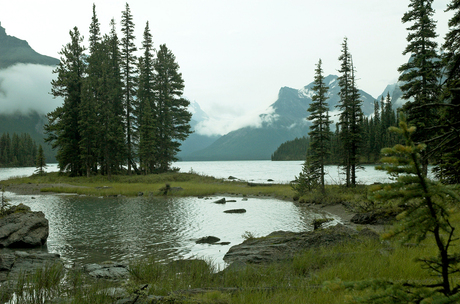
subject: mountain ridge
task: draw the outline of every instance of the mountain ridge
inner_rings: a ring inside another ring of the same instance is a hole
[[[54,66],[59,64],[59,59],[37,53],[36,51],[31,48],[27,41],[12,36],[6,35],[6,29],[2,27],[0,21],[0,69],[5,69],[16,64],[20,63],[27,64],[37,64],[49,66]]]
[[[285,87],[280,88],[277,100],[269,106],[265,113],[260,114],[261,123],[260,127],[246,127],[235,130],[219,138],[207,147],[201,150],[182,156],[182,160],[197,161],[224,160],[269,160],[274,151],[283,143],[289,140],[293,140],[307,135],[311,124],[307,119],[309,106],[312,101],[314,83],[313,82],[300,89]],[[340,103],[338,79],[337,75],[328,75],[324,81],[330,87],[328,93],[328,102],[331,116],[339,113],[337,107]],[[369,115],[373,113],[374,109],[374,98],[369,94],[359,89],[360,96],[363,102],[362,108],[365,115]]]

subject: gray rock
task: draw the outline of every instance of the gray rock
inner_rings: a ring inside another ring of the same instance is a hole
[[[291,259],[296,254],[307,249],[347,242],[361,238],[378,238],[377,234],[369,230],[359,232],[348,227],[339,224],[328,228],[305,232],[294,233],[294,232],[279,231],[271,233],[267,237],[246,239],[243,243],[231,247],[224,257],[224,261],[228,263],[240,262],[254,264],[268,263]]]
[[[23,212],[18,212],[12,213],[0,219],[0,248],[5,247],[16,247],[14,248],[22,247],[24,248],[41,246],[45,244],[49,233],[49,223],[42,212],[30,212],[27,211]]]
[[[111,280],[117,280],[126,279],[129,275],[129,271],[127,266],[119,263],[108,262],[104,264],[88,264],[83,267],[84,271],[88,273],[91,276],[95,278],[99,278]]]
[[[229,210],[225,210],[224,213],[246,213],[246,209],[231,209]]]
[[[55,253],[39,252],[29,252],[17,251],[13,253],[13,252],[0,253],[0,281],[4,281],[7,277],[15,279],[19,274],[27,272],[32,272],[39,268],[43,268],[58,263],[63,263],[60,259],[60,255]]]

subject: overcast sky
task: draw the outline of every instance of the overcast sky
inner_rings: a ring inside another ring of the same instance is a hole
[[[136,29],[136,45],[140,47],[145,23],[149,21],[155,47],[165,43],[175,54],[185,81],[185,96],[190,100],[198,102],[202,109],[227,129],[237,127],[239,122],[248,121],[248,116],[259,114],[276,101],[279,88],[286,86],[298,89],[313,81],[315,65],[321,57],[325,74],[338,74],[341,46],[344,36],[348,37],[349,48],[356,68],[359,88],[376,97],[381,94],[388,84],[396,82],[398,75],[397,68],[409,58],[401,54],[406,46],[407,26],[401,23],[401,18],[408,9],[409,0],[224,0],[159,0],[148,1],[133,0],[129,2]],[[69,30],[76,26],[84,36],[86,46],[92,13],[92,4],[96,3],[96,10],[103,33],[109,33],[109,21],[114,17],[119,31],[121,17],[126,1],[112,0],[93,1],[85,0],[74,1],[62,0],[15,0],[2,2],[0,12],[0,22],[8,34],[27,41],[37,52],[58,58],[63,45],[69,42]],[[438,41],[442,43],[450,14],[443,12],[450,0],[435,0],[433,5],[436,10]]]

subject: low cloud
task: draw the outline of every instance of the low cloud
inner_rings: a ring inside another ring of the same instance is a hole
[[[195,132],[202,135],[212,136],[213,135],[223,135],[227,134],[232,131],[245,127],[260,128],[264,122],[264,124],[270,123],[276,120],[277,115],[274,113],[274,109],[270,107],[262,116],[259,111],[255,110],[238,116],[228,116],[222,115],[218,117],[212,117],[206,120],[199,122],[195,128]]]
[[[49,113],[62,104],[62,99],[58,98],[55,100],[51,94],[51,81],[56,75],[52,73],[54,67],[32,64],[18,64],[6,69],[0,70],[0,114],[10,114],[19,112],[23,114],[27,114],[31,112],[36,111],[41,114]]]

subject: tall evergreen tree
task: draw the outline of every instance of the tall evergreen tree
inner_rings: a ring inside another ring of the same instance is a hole
[[[436,31],[436,23],[433,19],[434,11],[432,4],[433,0],[411,0],[409,5],[410,9],[402,18],[402,23],[412,23],[407,29],[409,33],[407,37],[408,44],[402,55],[411,54],[411,58],[408,63],[403,64],[398,70],[401,74],[399,80],[404,83],[401,87],[403,94],[403,98],[407,100],[404,109],[407,114],[408,122],[416,127],[417,131],[413,139],[417,142],[425,142],[434,135],[431,127],[436,120],[436,108],[430,105],[438,100],[439,95],[440,61],[436,50],[437,46],[435,39],[437,36]],[[425,151],[422,154],[422,162],[425,175],[427,174],[428,156],[429,152]]]
[[[440,108],[440,117],[438,128],[438,136],[433,139],[435,148],[433,149],[437,155],[436,169],[436,174],[439,179],[446,183],[460,183],[460,116],[458,115],[460,108],[460,0],[452,0],[447,9],[455,14],[449,21],[449,30],[446,35],[443,47],[444,54],[443,61],[446,71],[446,80],[443,85]]]
[[[102,44],[103,51],[102,72],[103,70],[102,83],[103,92],[104,96],[100,114],[102,136],[101,141],[101,171],[110,178],[113,172],[119,172],[124,163],[126,154],[125,137],[123,123],[124,113],[123,109],[122,80],[120,68],[119,40],[116,32],[115,21],[113,18],[110,23],[111,29],[110,35],[105,35]]]
[[[356,172],[359,162],[358,153],[361,140],[361,123],[363,116],[361,108],[361,102],[358,90],[355,83],[354,67],[352,62],[352,58],[348,48],[347,38],[345,38],[342,47],[342,53],[339,59],[341,63],[339,82],[340,90],[339,94],[340,98],[340,103],[338,106],[341,111],[340,116],[340,134],[343,145],[343,165],[346,172],[346,187],[354,187],[356,184]]]
[[[137,58],[135,54],[137,48],[134,43],[135,36],[134,35],[134,28],[133,17],[129,6],[127,2],[125,10],[122,12],[121,29],[123,36],[121,39],[121,65],[123,84],[123,94],[125,117],[125,126],[127,150],[128,174],[131,174],[131,169],[134,164],[135,150],[135,141],[136,143],[134,125],[135,120],[134,113],[134,98],[136,94],[136,87],[137,83],[136,74]]]
[[[145,27],[142,48],[144,50],[143,55],[139,60],[139,76],[138,99],[137,116],[139,132],[139,160],[144,173],[148,174],[153,172],[155,168],[155,121],[156,121],[153,110],[155,106],[154,77],[154,71],[153,67],[154,61],[152,36],[149,27],[149,23],[147,22]]]
[[[46,141],[52,143],[52,147],[58,149],[56,157],[61,170],[69,171],[71,175],[82,175],[82,168],[80,144],[81,136],[78,125],[80,117],[79,109],[81,102],[82,87],[86,69],[86,65],[83,53],[85,49],[82,45],[82,37],[77,27],[70,31],[71,42],[64,46],[60,53],[61,55],[60,63],[53,72],[57,74],[57,78],[51,82],[52,86],[52,95],[55,97],[62,97],[64,101],[63,105],[57,108],[53,111],[47,114],[48,122],[44,127],[47,136]]]
[[[329,147],[332,134],[331,134],[329,126],[331,123],[328,114],[327,94],[329,89],[324,83],[324,79],[321,58],[317,65],[315,72],[314,85],[312,89],[315,93],[312,97],[312,102],[308,110],[310,114],[307,119],[312,122],[309,133],[311,141],[310,146],[309,161],[304,164],[304,166],[310,165],[309,172],[319,178],[318,184],[319,184],[323,193],[325,192],[324,174],[325,175],[324,167],[330,153]]]
[[[84,80],[82,87],[82,100],[79,109],[79,115],[80,119],[78,123],[79,131],[81,135],[80,143],[82,155],[81,156],[83,164],[87,177],[90,176],[92,169],[97,169],[97,144],[100,140],[101,133],[99,133],[100,127],[98,116],[101,108],[102,94],[100,85],[100,81],[102,77],[102,54],[100,26],[96,13],[96,8],[94,3],[92,21],[90,26],[89,49],[89,55],[87,59],[87,76]]]
[[[157,151],[155,157],[157,164],[157,172],[165,172],[170,169],[170,165],[173,161],[177,160],[175,156],[179,150],[180,142],[186,139],[191,132],[189,122],[192,115],[187,109],[190,103],[187,99],[182,98],[184,86],[182,75],[179,71],[179,66],[173,53],[164,45],[160,45],[154,65],[155,73],[155,85],[154,89],[156,97],[156,103],[155,112],[157,131],[156,129]]]

